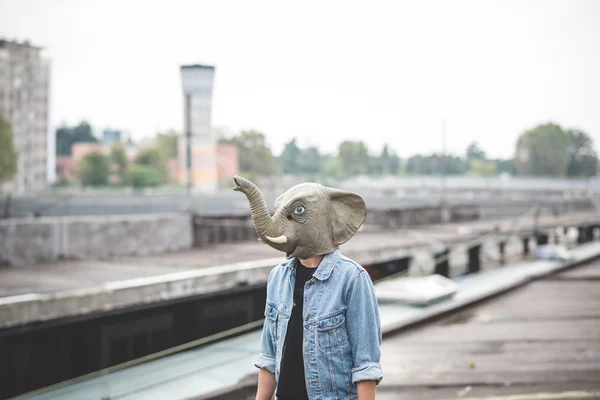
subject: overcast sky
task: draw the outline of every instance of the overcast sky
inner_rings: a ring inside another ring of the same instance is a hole
[[[0,0],[0,37],[24,39],[45,47],[52,62],[52,124],[73,123],[86,118],[97,130],[106,126],[129,130],[136,140],[170,128],[180,130],[183,124],[179,64],[198,63],[216,65],[212,124],[236,130],[253,128],[263,131],[277,154],[294,135],[303,144],[313,144],[331,152],[343,139],[364,139],[372,151],[379,151],[386,140],[401,156],[441,150],[441,118],[447,117],[447,150],[460,154],[475,139],[493,157],[511,157],[518,133],[541,122],[550,121],[585,130],[594,138],[596,149],[600,148],[600,1],[359,1],[192,1],[106,0],[98,1],[52,0]]]

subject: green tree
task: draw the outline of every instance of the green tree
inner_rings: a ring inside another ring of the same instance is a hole
[[[163,151],[159,150],[157,146],[151,146],[144,149],[140,150],[135,157],[134,162],[135,164],[145,166],[152,168],[157,171],[160,177],[162,183],[166,182],[168,177],[168,169],[167,160]]]
[[[285,144],[284,149],[279,157],[279,163],[282,172],[286,174],[302,174],[315,175],[323,172],[324,161],[317,147],[311,146],[303,149],[298,146],[295,138]]]
[[[425,156],[418,154],[413,156],[412,156],[407,160],[406,169],[406,173],[413,175],[435,175],[441,173],[441,162],[440,157],[436,154],[429,155]],[[448,170],[446,168],[446,174],[448,174]]]
[[[484,177],[496,175],[496,163],[493,161],[481,159],[473,159],[470,164],[469,174],[475,176],[486,176]]]
[[[56,155],[71,155],[71,147],[74,143],[81,142],[99,142],[93,135],[91,126],[87,122],[83,121],[74,127],[62,126],[56,130]]]
[[[466,157],[467,163],[469,163],[474,160],[485,160],[487,159],[485,151],[482,150],[479,146],[477,142],[472,142],[467,148],[466,153]]]
[[[564,177],[567,173],[567,164],[569,152],[569,147],[571,144],[571,138],[559,125],[551,123],[547,123],[539,125],[532,129],[528,130],[521,134],[516,143],[514,158],[514,163],[518,174],[528,176],[543,176]]]
[[[458,175],[463,174],[468,170],[468,166],[462,158],[455,156],[446,156],[444,160],[436,153],[429,155],[416,155],[412,156],[407,160],[406,167],[406,173],[413,175],[441,175],[443,170],[445,175]]]
[[[82,185],[87,186],[98,186],[107,185],[108,183],[110,172],[110,161],[108,157],[98,152],[91,152],[82,159],[79,166],[79,175]]]
[[[274,157],[263,133],[253,130],[239,132],[239,134],[229,139],[223,138],[218,142],[222,143],[233,144],[237,146],[239,158],[239,167],[242,173],[248,173],[254,176],[269,176],[275,174],[277,170],[276,162]]]
[[[495,159],[496,167],[496,171],[498,174],[505,173],[512,175],[516,174],[515,173],[515,169],[514,164],[512,159],[502,160],[504,159],[497,159],[496,161]]]
[[[14,146],[13,135],[10,122],[1,115],[0,116],[0,183],[10,180],[14,177],[17,171],[17,164],[18,154]]]
[[[135,188],[150,187],[155,187],[161,185],[162,181],[162,178],[159,172],[154,168],[144,165],[133,165],[129,170],[127,174],[127,183]]]
[[[387,142],[383,147],[381,153],[379,157],[372,157],[370,162],[369,171],[370,174],[381,174],[388,175],[392,174],[395,175],[399,172],[400,164],[400,159],[393,150],[390,150]]]
[[[164,153],[164,158],[166,159],[177,158],[178,154],[178,140],[179,136],[176,132],[171,130],[165,133],[158,133],[155,139],[156,145],[159,150]]]
[[[569,138],[570,142],[567,153],[567,176],[576,177],[594,176],[597,172],[597,155],[593,147],[593,141],[585,132],[578,130],[567,130],[566,133]]]
[[[334,156],[329,158],[326,162],[324,166],[324,173],[327,177],[336,179],[340,179],[344,178],[344,173],[339,156]]]
[[[349,176],[363,175],[368,173],[369,167],[369,157],[367,148],[364,142],[360,141],[344,141],[339,145],[338,152],[339,161],[344,175]]]
[[[284,149],[280,155],[279,160],[283,174],[297,174],[300,169],[299,163],[300,164],[301,151],[296,142],[296,138],[293,138],[292,140],[285,144]]]
[[[301,151],[300,158],[299,166],[300,172],[311,175],[314,175],[322,172],[324,164],[323,159],[317,147],[311,146]]]
[[[124,146],[120,143],[113,143],[111,147],[110,154],[110,159],[113,164],[117,165],[118,169],[118,174],[120,182],[124,182],[126,178],[127,170],[128,166],[128,162]]]

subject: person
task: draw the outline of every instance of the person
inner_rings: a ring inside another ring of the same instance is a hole
[[[278,400],[316,400],[347,399],[370,400],[375,398],[376,388],[383,376],[380,361],[382,335],[378,306],[371,278],[364,268],[341,253],[338,247],[354,235],[366,219],[366,207],[363,199],[357,194],[312,183],[304,183],[293,187],[275,200],[275,214],[271,216],[260,190],[251,182],[236,175],[234,189],[245,194],[249,200],[254,224],[260,241],[286,253],[286,260],[274,268],[268,277],[264,324],[261,336],[261,352],[255,364],[259,371],[256,400],[269,400],[275,395]]]

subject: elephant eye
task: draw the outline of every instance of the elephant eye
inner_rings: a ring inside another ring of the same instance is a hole
[[[304,207],[299,205],[294,208],[294,214],[299,215],[303,214],[306,211]]]

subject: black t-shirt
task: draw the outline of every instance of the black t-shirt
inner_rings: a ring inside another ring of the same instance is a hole
[[[297,258],[295,261],[296,269],[296,275],[293,300],[294,304],[288,325],[284,344],[277,393],[277,398],[283,400],[308,400],[308,396],[306,388],[303,352],[303,316],[304,290],[305,284],[312,276],[317,268],[308,268],[302,265]]]

